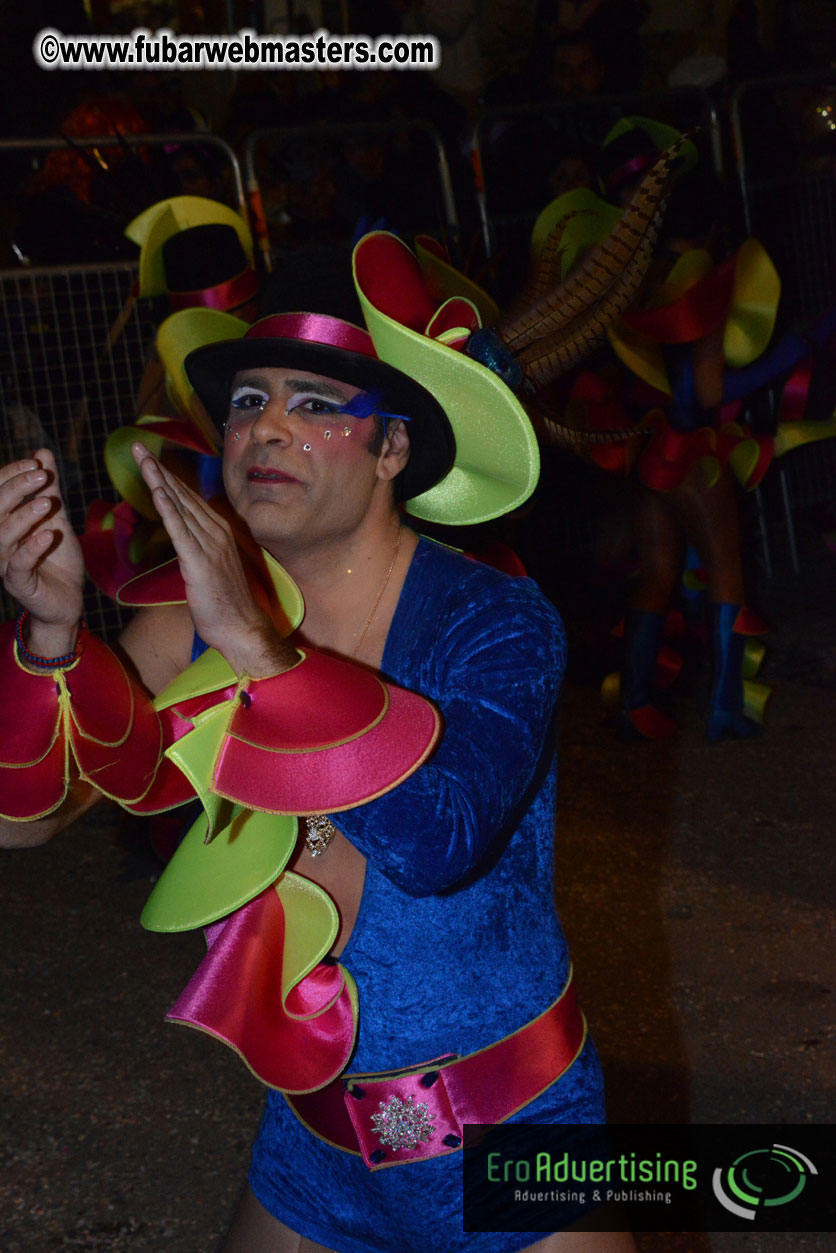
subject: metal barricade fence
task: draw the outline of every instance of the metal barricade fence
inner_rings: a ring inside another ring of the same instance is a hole
[[[782,281],[780,324],[783,329],[802,330],[836,303],[836,72],[750,81],[739,86],[731,101],[731,118],[741,198],[747,232],[761,240],[775,262]],[[836,503],[836,451],[831,440],[802,446],[778,462],[779,500],[793,570],[799,569],[795,513],[800,510]]]
[[[391,121],[280,127],[259,130],[250,135],[244,149],[245,177],[250,210],[268,269],[275,269],[283,257],[301,253],[313,268],[343,265],[348,276],[351,246],[363,232],[376,226],[395,231],[407,239],[420,231],[438,235],[455,249],[459,236],[459,220],[448,158],[439,134],[429,122],[397,118]]]
[[[773,257],[782,279],[782,320],[799,330],[836,298],[836,70],[827,76],[809,75],[780,79],[754,80],[740,85],[733,95],[730,112],[740,190],[747,232],[759,238]]]
[[[138,272],[134,263],[96,267],[43,268],[0,271],[2,322],[0,329],[0,438],[4,461],[31,455],[39,447],[48,447],[55,455],[62,489],[74,530],[83,530],[88,507],[95,499],[116,500],[116,493],[105,473],[102,450],[108,434],[134,417],[134,403],[154,329],[150,308],[134,303],[116,342],[107,349],[109,331],[126,306]],[[85,598],[85,617],[91,629],[110,637],[119,630],[123,617],[117,605],[91,587]],[[6,597],[4,618],[14,611]]]
[[[118,219],[115,237],[134,215],[165,197],[180,194],[197,194],[224,201],[246,215],[246,203],[239,160],[228,143],[215,135],[190,132],[102,135],[67,139],[60,137],[0,139],[0,183],[4,222],[13,222],[29,208],[23,194],[32,182],[40,192],[74,177],[67,163],[75,160],[82,167],[85,160],[95,167],[99,180],[96,203],[90,207],[100,212],[102,221]],[[200,191],[178,184],[189,175],[172,165],[183,151],[213,153],[213,179],[203,178]],[[101,240],[90,241],[99,250],[79,256],[61,256],[57,263],[92,263],[101,259]],[[53,158],[62,158],[58,168],[46,179],[45,169]],[[56,259],[32,258],[33,264],[51,264]],[[120,181],[119,170],[129,169],[131,178]],[[113,181],[112,204],[108,202],[110,174]],[[56,222],[56,233],[60,234],[61,222]],[[111,251],[106,259],[118,259]]]
[[[29,455],[39,447],[49,447],[55,455],[62,489],[74,529],[83,531],[88,508],[94,500],[116,501],[117,495],[104,470],[103,449],[108,434],[135,417],[135,401],[156,326],[150,303],[130,300],[138,267],[134,260],[107,263],[28,267],[0,270],[0,447],[3,461]],[[213,136],[189,133],[130,135],[130,147],[173,149],[195,144],[216,148],[225,167],[226,199],[246,215],[243,184],[237,156],[226,142]],[[85,599],[85,616],[90,628],[112,639],[124,621],[121,609],[89,584]],[[41,154],[63,150],[62,138],[0,140],[0,169],[4,159],[18,165],[41,160]],[[110,135],[74,140],[73,145],[101,152],[120,148],[116,136]],[[153,180],[149,180],[147,205],[138,205],[137,212],[158,199]],[[3,595],[2,617],[12,616],[14,605]],[[120,318],[123,323],[110,348],[108,338]]]

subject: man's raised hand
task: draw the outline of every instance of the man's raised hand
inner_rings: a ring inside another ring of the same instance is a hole
[[[0,469],[0,576],[8,593],[30,612],[27,643],[32,651],[44,656],[59,656],[72,651],[82,613],[84,565],[80,544],[71,527],[59,489],[57,469],[53,453],[41,448],[32,457],[9,464]]]
[[[255,602],[247,581],[232,531],[227,521],[207,505],[205,501],[162,465],[142,443],[134,443],[131,451],[175,549],[186,588],[187,603],[197,632],[205,642],[218,650],[239,674],[246,673],[254,678],[272,675],[290,667],[299,659],[296,651],[281,639],[266,614]]]

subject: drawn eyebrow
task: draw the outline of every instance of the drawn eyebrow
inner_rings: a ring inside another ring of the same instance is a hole
[[[233,385],[231,394],[232,398],[243,392],[252,392],[266,397],[270,395],[265,388],[258,384],[247,381]]]
[[[298,392],[310,392],[345,402],[347,398],[345,392],[338,387],[322,380],[299,378],[300,379],[289,378],[285,380],[286,387]]]
[[[246,374],[238,374],[233,380],[231,387],[231,394],[243,387],[249,387],[264,391],[269,394],[269,385],[267,380],[261,376]]]
[[[283,381],[283,386],[295,392],[308,392],[345,403],[347,399],[345,391],[325,380],[309,378],[288,378]],[[270,395],[270,382],[266,377],[256,373],[242,372],[233,381],[232,390],[245,386],[261,389]]]

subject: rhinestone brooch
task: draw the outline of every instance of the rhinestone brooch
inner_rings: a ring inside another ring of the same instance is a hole
[[[430,1115],[426,1103],[415,1104],[414,1098],[411,1094],[404,1103],[398,1096],[394,1095],[386,1102],[379,1102],[379,1112],[370,1116],[373,1130],[380,1138],[381,1145],[388,1145],[394,1149],[415,1149],[419,1143],[428,1141],[434,1133],[435,1129],[432,1122],[434,1115]]]

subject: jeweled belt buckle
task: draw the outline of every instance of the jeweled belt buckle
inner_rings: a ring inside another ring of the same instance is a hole
[[[372,1169],[399,1162],[423,1160],[456,1150],[462,1143],[462,1126],[451,1104],[445,1081],[445,1068],[456,1059],[456,1055],[448,1055],[421,1066],[381,1075],[356,1075],[344,1081],[344,1099],[365,1163]]]

